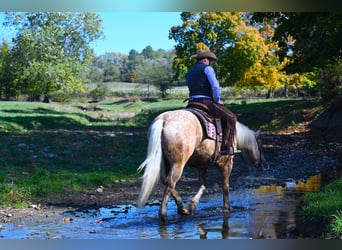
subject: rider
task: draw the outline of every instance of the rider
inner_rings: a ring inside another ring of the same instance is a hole
[[[212,61],[216,61],[217,59],[216,55],[208,50],[199,50],[196,54],[191,56],[190,59],[196,59],[197,61],[188,71],[186,74],[186,78],[189,90],[189,102],[197,102],[206,105],[214,116],[221,119],[223,131],[223,138],[221,150],[221,154],[234,154],[234,139],[236,135],[236,116],[228,109],[223,105],[223,101],[221,99],[221,89],[214,70],[212,66],[210,66]]]

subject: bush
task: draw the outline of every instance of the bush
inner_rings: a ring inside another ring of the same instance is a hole
[[[109,95],[110,91],[110,89],[106,86],[103,84],[97,84],[96,88],[91,91],[90,91],[88,95],[92,102],[98,102],[103,100]]]
[[[342,60],[337,60],[327,65],[321,72],[321,83],[320,81],[322,88],[322,96],[325,100],[329,101],[337,96],[341,96],[342,94]]]

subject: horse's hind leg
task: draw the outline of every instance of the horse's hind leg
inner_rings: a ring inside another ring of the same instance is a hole
[[[166,180],[165,186],[164,193],[161,205],[160,204],[159,215],[159,222],[162,223],[167,223],[167,204],[169,200],[171,193],[171,191],[168,183]]]
[[[187,215],[189,214],[189,212],[187,208],[185,208],[182,200],[178,192],[174,189],[171,194],[172,194],[172,195],[175,200],[177,207],[178,214]]]
[[[175,200],[178,210],[178,213],[183,214],[189,214],[188,210],[185,208],[181,198],[175,188],[176,184],[180,178],[182,174],[183,167],[181,167],[173,166],[170,170],[169,174],[166,180],[163,198],[160,208],[159,213],[159,219],[161,223],[166,223],[167,221],[167,206],[169,199],[171,195]]]

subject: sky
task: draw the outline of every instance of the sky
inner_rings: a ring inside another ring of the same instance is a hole
[[[180,12],[99,12],[100,17],[103,21],[104,39],[100,39],[91,44],[91,46],[94,50],[95,55],[98,56],[107,52],[119,52],[127,55],[131,49],[134,49],[140,53],[146,46],[150,45],[155,50],[161,49],[170,50],[174,48],[175,42],[176,41],[168,39],[169,30],[173,26],[181,25]],[[4,13],[0,13],[0,43],[4,40],[10,41],[12,32],[2,26]]]
[[[140,53],[146,46],[150,45],[155,50],[161,49],[168,50],[173,49],[175,44],[174,40],[168,40],[169,31],[172,26],[181,25],[180,12],[107,12],[105,13],[99,13],[103,21],[103,28],[105,36],[105,40],[99,40],[95,43],[94,50],[96,55],[102,54],[105,52],[120,52],[126,54],[128,54],[131,49],[135,49]]]

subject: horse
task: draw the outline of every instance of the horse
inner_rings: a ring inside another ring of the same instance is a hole
[[[170,196],[174,197],[177,207],[178,213],[185,215],[192,214],[195,208],[206,188],[206,181],[205,177],[207,168],[212,165],[212,162],[215,156],[215,141],[211,139],[206,138],[198,118],[191,112],[185,109],[167,111],[157,116],[151,124],[148,131],[148,143],[146,159],[141,163],[137,170],[139,172],[144,170],[143,179],[138,199],[136,204],[137,208],[143,208],[159,180],[165,185],[162,201],[159,210],[159,220],[161,224],[167,223],[167,206]],[[240,151],[243,157],[248,163],[260,166],[265,162],[261,148],[261,143],[259,138],[260,130],[255,132],[239,122],[237,122],[235,144]],[[199,169],[199,180],[201,185],[197,194],[191,199],[187,208],[184,204],[179,194],[176,190],[176,184],[182,175],[185,164]],[[222,175],[223,207],[225,211],[230,211],[229,200],[229,180],[233,165],[233,161],[234,155],[222,155],[219,159],[217,163]]]

